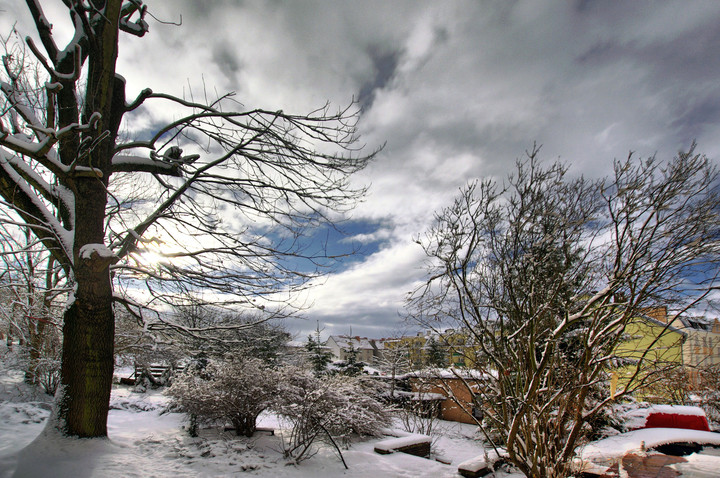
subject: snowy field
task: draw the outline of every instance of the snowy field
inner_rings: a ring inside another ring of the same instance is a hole
[[[165,413],[166,399],[160,390],[134,394],[129,387],[117,385],[113,389],[109,419],[109,440],[50,439],[41,433],[50,411],[47,397],[34,396],[23,386],[19,373],[6,373],[0,381],[0,478],[27,477],[83,478],[88,477],[202,477],[247,476],[315,478],[339,476],[350,477],[458,477],[457,464],[483,453],[482,445],[474,439],[475,426],[441,421],[433,446],[433,454],[449,464],[398,453],[387,455],[376,454],[373,449],[379,438],[354,442],[343,454],[350,469],[346,470],[331,449],[322,449],[313,457],[296,465],[290,464],[282,456],[279,436],[260,431],[251,439],[211,430],[203,430],[200,437],[192,438],[187,435],[183,414]],[[282,434],[282,427],[273,416],[262,416],[258,426],[273,428]],[[497,476],[512,476],[499,472]]]

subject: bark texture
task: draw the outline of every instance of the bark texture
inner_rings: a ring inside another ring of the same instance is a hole
[[[99,253],[81,254],[83,247],[92,244],[105,245],[104,223],[107,200],[107,187],[117,130],[124,108],[124,102],[117,101],[117,96],[124,97],[122,90],[115,92],[114,88],[124,86],[115,79],[115,66],[118,50],[118,26],[121,0],[110,0],[103,6],[97,2],[98,13],[90,16],[95,37],[88,42],[88,79],[82,123],[89,124],[91,115],[101,113],[96,129],[83,134],[81,144],[90,144],[86,149],[79,146],[65,150],[73,156],[61,158],[66,165],[75,161],[85,169],[72,180],[75,191],[74,274],[76,289],[74,301],[64,314],[62,363],[61,370],[61,396],[58,402],[58,425],[64,434],[81,437],[99,437],[107,435],[107,418],[113,371],[114,317],[112,306],[113,292],[109,269],[112,260]]]

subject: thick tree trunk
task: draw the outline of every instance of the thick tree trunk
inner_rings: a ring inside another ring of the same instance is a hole
[[[108,412],[113,371],[113,347],[114,323],[110,300],[98,294],[91,298],[78,299],[65,313],[64,336],[61,375],[61,387],[57,410],[58,426],[63,434],[81,437],[99,437],[107,435],[106,421]]]
[[[75,218],[73,260],[73,269],[76,288],[74,301],[65,313],[60,393],[57,404],[57,427],[66,435],[82,437],[102,437],[107,435],[107,420],[113,371],[114,321],[112,306],[112,285],[109,271],[110,259],[104,249],[104,233],[108,183],[117,132],[124,110],[124,83],[114,74],[118,51],[118,23],[122,0],[90,0],[91,4],[103,15],[92,13],[89,20],[94,34],[86,46],[89,50],[85,99],[81,123],[88,123],[93,114],[101,113],[95,130],[83,132],[83,142],[95,144],[87,150],[68,150],[62,162],[69,164],[76,160],[83,166],[91,170],[89,174],[76,175],[73,179],[75,198]],[[100,253],[90,253],[82,248],[92,244]],[[100,139],[104,133],[109,133],[104,139]]]
[[[77,220],[75,262],[75,275],[76,289],[74,303],[65,311],[63,332],[64,336],[61,373],[61,389],[58,404],[58,426],[64,434],[81,437],[98,437],[107,435],[106,423],[113,375],[114,319],[112,307],[112,287],[109,272],[109,261],[100,254],[86,254],[81,258],[79,251],[84,244],[103,244],[103,224],[106,195],[103,185],[96,179],[87,179],[80,184],[84,201],[78,201],[76,210]]]

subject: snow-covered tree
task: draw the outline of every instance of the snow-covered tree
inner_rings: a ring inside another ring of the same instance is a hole
[[[449,321],[468,332],[467,347],[473,348],[474,368],[482,370],[482,385],[475,390],[476,401],[488,407],[482,426],[499,431],[510,460],[528,476],[565,476],[570,472],[571,458],[589,423],[610,401],[609,387],[598,397],[598,385],[608,378],[608,369],[615,364],[614,353],[629,321],[653,307],[670,306],[680,312],[710,299],[709,293],[718,287],[720,243],[720,190],[717,171],[704,156],[694,153],[694,147],[664,164],[652,159],[616,161],[612,178],[598,182],[568,177],[567,167],[559,163],[542,165],[534,148],[502,189],[493,181],[472,182],[451,205],[437,214],[437,221],[421,243],[431,260],[428,283],[414,293],[409,305],[415,317],[427,326]],[[616,398],[632,392],[657,371],[648,349],[639,351],[632,373],[619,388]]]
[[[160,362],[161,358],[166,359],[168,351],[164,344],[157,342],[150,332],[144,330],[142,322],[124,308],[117,305],[114,308],[115,324],[116,322],[114,349],[116,364],[129,365],[133,365],[139,362]],[[143,359],[148,356],[148,360]]]
[[[165,344],[164,348],[173,350],[176,356],[193,357],[201,354],[206,357],[223,358],[227,356],[243,356],[259,358],[270,365],[275,365],[282,359],[286,344],[290,339],[290,334],[283,328],[282,324],[263,320],[262,316],[228,312],[208,305],[195,305],[187,307],[178,307],[163,318],[163,325],[157,330],[152,331],[159,343]],[[213,334],[207,334],[211,329]]]
[[[389,393],[391,398],[395,397],[395,392],[397,385],[397,377],[407,372],[413,367],[410,358],[410,347],[408,343],[401,340],[389,342],[384,343],[384,346],[377,365],[390,375],[390,389]]]
[[[389,423],[390,417],[382,404],[375,398],[377,391],[372,385],[359,378],[340,375],[317,377],[307,371],[293,367],[282,369],[277,399],[272,409],[291,424],[290,431],[286,438],[284,454],[298,462],[308,458],[314,454],[318,445],[322,444],[334,448],[344,463],[340,447],[351,435],[370,436],[378,436],[383,428]]]
[[[692,392],[698,403],[706,412],[709,419],[714,426],[716,430],[720,428],[720,364],[700,366],[697,372],[697,385]]]
[[[59,380],[60,339],[61,335],[58,322],[61,314],[61,299],[65,298],[64,278],[53,257],[39,246],[27,230],[23,231],[0,222],[0,263],[2,267],[0,274],[0,331],[6,334],[8,346],[17,341],[23,361],[26,382],[41,386],[47,394],[54,395]]]
[[[213,425],[231,423],[237,435],[252,436],[256,428],[256,418],[275,401],[278,390],[278,372],[272,369],[261,359],[245,357],[237,360],[222,361],[214,359],[210,360],[202,367],[191,367],[176,378],[166,392],[171,398],[172,404],[200,422]]]
[[[126,98],[125,81],[116,68],[123,33],[142,37],[149,31],[147,8],[140,0],[68,0],[63,2],[75,31],[62,45],[39,0],[27,0],[40,43],[27,38],[26,46],[4,55],[0,83],[3,101],[0,120],[0,195],[3,220],[26,227],[62,269],[73,295],[64,314],[61,383],[53,426],[63,434],[84,437],[105,436],[113,368],[114,319],[113,303],[121,303],[143,320],[148,320],[150,308],[195,301],[257,308],[264,318],[288,316],[288,294],[305,287],[330,260],[322,246],[309,247],[304,240],[317,225],[326,224],[353,205],[364,190],[349,188],[349,175],[364,167],[372,155],[360,155],[355,148],[357,112],[353,106],[334,112],[327,106],[303,115],[257,109],[242,111],[230,95],[198,101],[144,89],[136,98]],[[133,138],[122,138],[121,127],[153,108],[176,111],[173,119]]]
[[[345,360],[336,362],[333,364],[336,372],[348,376],[357,376],[363,373],[365,364],[358,360],[359,352],[351,342],[349,348],[344,350],[345,352]]]

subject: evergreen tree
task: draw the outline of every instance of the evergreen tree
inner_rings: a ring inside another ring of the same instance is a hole
[[[363,372],[364,368],[364,363],[357,360],[358,351],[354,347],[351,342],[349,349],[345,350],[346,354],[346,360],[339,365],[338,370],[339,373],[350,376],[358,376]]]
[[[444,367],[448,364],[447,356],[447,352],[441,343],[437,341],[434,337],[430,337],[427,344],[426,365],[433,367]]]
[[[330,363],[332,359],[330,353],[322,348],[322,343],[320,342],[319,329],[316,333],[315,339],[312,334],[308,334],[308,339],[305,345],[311,367],[315,375],[319,376],[327,373],[327,367]]]

